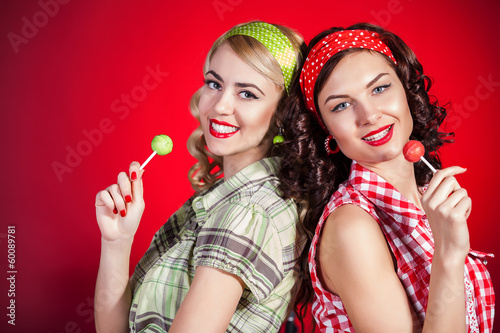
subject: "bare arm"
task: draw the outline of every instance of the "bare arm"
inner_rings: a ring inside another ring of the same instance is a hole
[[[209,267],[199,266],[196,271],[192,284],[176,315],[169,333],[192,333],[203,332],[210,333],[225,332],[235,311],[245,286],[242,280],[235,276],[221,270]]]
[[[95,296],[95,310],[96,332],[128,332],[128,318],[131,302],[131,292],[129,284],[129,262],[131,245],[124,242],[108,243],[102,240],[100,263],[96,285]]]
[[[440,332],[467,332],[465,317],[464,265],[466,257],[470,247],[467,219],[471,211],[471,202],[466,190],[460,187],[454,176],[466,170],[458,167],[451,167],[439,171],[435,174],[429,185],[428,189],[422,198],[422,203],[426,212],[433,233],[435,244],[429,290],[429,296],[426,320],[424,326],[424,331],[436,332],[438,327]]]
[[[320,278],[327,289],[341,297],[352,324],[357,332],[418,332],[418,326],[404,289],[396,273],[392,257],[384,236],[377,223],[371,216],[359,207],[352,205],[346,205],[336,209],[328,218],[322,232],[317,258]],[[414,331],[414,322],[416,326]]]
[[[431,182],[428,190],[422,199],[423,205],[429,219],[435,240],[435,249],[431,274],[426,319],[423,329],[415,322],[415,317],[403,287],[397,276],[391,254],[383,234],[378,225],[369,214],[357,206],[347,205],[340,207],[331,214],[326,223],[322,235],[317,259],[320,270],[320,277],[327,288],[341,297],[356,332],[452,332],[466,332],[465,313],[464,272],[464,263],[469,247],[468,234],[466,220],[470,212],[470,200],[464,190],[460,189],[453,175],[464,171],[454,168],[448,168],[437,173]]]
[[[117,183],[98,193],[96,197],[96,215],[101,234],[101,255],[95,293],[95,316],[97,332],[128,332],[128,318],[131,302],[131,292],[129,284],[129,267],[130,253],[134,236],[139,224],[144,208],[142,178],[142,172],[139,172],[139,163],[133,162],[130,167],[129,175],[123,172],[119,174]],[[136,179],[132,181],[129,176],[135,171]]]

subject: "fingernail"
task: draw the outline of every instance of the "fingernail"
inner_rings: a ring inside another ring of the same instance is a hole
[[[128,196],[125,196],[125,201],[126,203],[130,203],[131,201],[132,200],[130,195],[126,195]]]
[[[126,211],[125,210],[121,210],[120,213],[121,217],[124,217],[126,215]]]
[[[116,208],[114,208],[113,211],[114,214],[118,214],[118,212]]]
[[[131,174],[131,180],[133,181],[137,179],[137,174],[134,170]]]

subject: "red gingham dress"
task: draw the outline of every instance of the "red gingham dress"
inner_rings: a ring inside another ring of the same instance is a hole
[[[309,268],[315,293],[312,308],[313,315],[321,331],[326,333],[343,332],[355,332],[340,298],[324,289],[318,277],[315,256],[320,233],[325,221],[335,208],[345,204],[354,204],[368,212],[379,224],[397,261],[397,274],[420,321],[423,325],[427,304],[429,283],[434,245],[431,230],[424,212],[413,204],[381,177],[353,161],[349,179],[339,186],[324,210],[315,232],[309,253]],[[493,255],[471,250],[465,262],[464,276],[466,297],[466,320],[469,332],[492,333],[495,297],[491,279],[485,265],[487,257],[493,257]]]

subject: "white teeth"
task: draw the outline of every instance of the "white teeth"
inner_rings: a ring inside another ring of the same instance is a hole
[[[384,137],[384,136],[388,134],[388,133],[392,127],[392,125],[385,130],[374,135],[367,137],[363,138],[363,140],[368,141],[375,141],[379,140]]]
[[[219,133],[231,133],[237,131],[238,127],[227,126],[214,123],[215,122],[211,122],[211,127],[212,125],[213,130]]]

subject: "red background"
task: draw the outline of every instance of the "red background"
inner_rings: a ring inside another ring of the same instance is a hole
[[[167,157],[155,157],[145,173],[146,211],[134,244],[131,267],[135,265],[146,249],[154,233],[192,192],[186,174],[194,161],[185,148],[187,138],[196,125],[188,110],[190,96],[202,83],[202,65],[207,52],[216,38],[235,24],[256,19],[288,25],[300,31],[307,41],[320,31],[334,25],[346,26],[361,21],[377,23],[399,34],[417,54],[427,73],[435,79],[433,91],[441,102],[453,102],[447,128],[456,131],[456,143],[441,149],[444,166],[461,165],[469,169],[459,180],[473,199],[473,212],[469,222],[472,247],[500,255],[498,216],[494,195],[500,184],[498,174],[498,136],[500,89],[498,2],[445,0],[321,1],[220,0],[202,1],[72,1],[66,0],[12,1],[0,3],[0,115],[1,182],[0,255],[0,332],[94,332],[92,302],[100,249],[100,234],[94,216],[94,195],[115,181],[119,171],[126,170],[132,160],[144,161],[150,153],[150,141],[155,134],[165,133],[172,137],[175,150]],[[6,283],[7,270],[7,226],[16,226],[16,326],[7,325],[8,287]],[[500,291],[500,264],[497,259],[490,261],[489,267],[496,289]],[[163,73],[155,80],[148,77],[148,67]],[[121,100],[124,95],[132,95],[129,106]],[[92,142],[85,134],[92,133]]]

